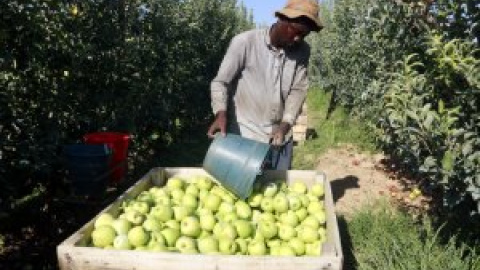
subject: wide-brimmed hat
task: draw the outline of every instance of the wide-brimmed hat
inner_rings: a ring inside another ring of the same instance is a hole
[[[317,28],[312,30],[316,31],[320,31],[324,27],[319,17],[319,6],[317,0],[289,0],[284,8],[280,10],[275,12],[275,16],[283,15],[288,18],[293,19],[298,18],[303,16],[309,19],[313,22],[316,27]]]

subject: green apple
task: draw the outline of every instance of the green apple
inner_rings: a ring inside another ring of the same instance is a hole
[[[117,235],[114,239],[113,243],[113,247],[114,249],[125,250],[130,250],[132,247],[129,242],[128,237],[126,234],[121,234],[123,235]]]
[[[308,216],[308,212],[306,208],[301,208],[295,211],[296,216],[297,215],[299,223],[300,222],[301,222]]]
[[[228,255],[232,255],[236,253],[238,247],[237,246],[237,242],[236,244],[235,239],[233,239],[226,237],[222,237],[218,239],[218,244],[220,253],[223,254]]]
[[[142,227],[144,226],[135,226],[127,234],[130,244],[135,247],[144,246],[147,244],[150,238],[149,233]]]
[[[185,194],[185,192],[183,190],[179,189],[172,189],[170,192],[171,200],[172,200],[174,204],[180,205],[182,202],[183,197]]]
[[[175,177],[171,177],[167,180],[166,187],[170,190],[176,189],[181,190],[184,188],[184,182],[181,178]]]
[[[166,246],[166,241],[161,231],[154,231],[150,233],[150,237],[149,246],[150,244],[151,243],[155,243],[162,244],[160,245]]]
[[[302,207],[302,203],[299,197],[294,193],[290,193],[292,194],[287,195],[287,197],[289,204],[289,209],[295,211],[301,208]]]
[[[324,211],[320,211],[313,214],[313,216],[315,216],[319,222],[321,224],[325,224],[326,222],[326,212]]]
[[[248,221],[239,219],[234,222],[234,226],[236,230],[237,234],[240,238],[247,238],[253,235],[253,228],[252,224]]]
[[[264,196],[261,202],[261,206],[260,204],[261,209],[265,212],[273,212],[274,208],[273,198],[268,196]]]
[[[172,205],[172,202],[169,196],[167,195],[163,196],[156,196],[154,197],[154,201],[156,205],[164,205],[168,206]]]
[[[322,253],[322,246],[320,242],[318,241],[314,241],[316,242],[306,244],[305,247],[305,255],[308,256],[320,256]]]
[[[162,229],[162,225],[156,218],[152,217],[147,217],[143,223],[142,224],[143,228],[147,231],[150,232],[155,231],[159,231]]]
[[[322,197],[324,194],[324,185],[321,183],[314,183],[310,188],[310,193],[317,197]]]
[[[218,213],[222,215],[229,213],[235,212],[235,205],[233,203],[225,201],[222,201],[218,209]]]
[[[309,192],[308,191],[306,195],[310,202],[311,202],[318,201],[316,202],[320,201],[319,197],[315,196]]]
[[[180,236],[180,231],[176,229],[172,228],[166,228],[162,230],[161,233],[165,240],[168,247],[172,247],[175,245],[176,241]]]
[[[156,218],[160,221],[167,222],[165,221],[171,220],[174,216],[174,212],[171,206],[162,204],[158,204],[151,208],[150,213],[150,214]]]
[[[281,256],[296,256],[296,253],[293,248],[289,246],[284,244],[279,247],[278,255]]]
[[[260,221],[265,221],[274,222],[276,221],[276,217],[273,213],[269,212],[263,212],[265,213],[261,213]]]
[[[298,194],[298,196],[300,199],[302,203],[302,206],[306,208],[306,206],[307,208],[310,202],[310,200],[306,194]]]
[[[278,237],[283,240],[286,241],[287,241],[291,239],[296,236],[296,231],[294,227],[290,225],[284,224],[280,224],[278,227]]]
[[[290,190],[299,194],[306,194],[308,188],[305,183],[299,180],[297,180],[293,182],[290,187]]]
[[[237,245],[237,250],[236,254],[239,255],[246,255],[248,252],[248,244],[247,239],[240,238],[236,238],[235,241]]]
[[[136,201],[142,202],[146,202],[148,205],[152,205],[154,203],[154,199],[151,193],[147,191],[142,191],[138,196],[137,194]]]
[[[143,201],[136,201],[131,204],[131,208],[136,211],[142,214],[147,214],[150,210],[150,206],[147,202]]]
[[[132,223],[125,219],[124,219],[119,218],[112,221],[111,225],[115,230],[118,235],[127,234],[130,229],[131,229],[132,225]]]
[[[199,189],[196,185],[192,184],[189,184],[185,189],[185,194],[188,194],[193,196],[197,198],[199,195]]]
[[[155,198],[166,197],[168,197],[168,193],[167,192],[163,187],[154,186],[150,188],[149,191],[151,193],[155,201]]]
[[[208,195],[209,193],[209,191],[205,189],[200,189],[199,191],[198,198],[200,202],[203,202]]]
[[[200,190],[204,190],[209,191],[212,187],[214,184],[214,183],[211,179],[206,176],[199,176],[197,179],[197,181],[195,183],[198,187]]]
[[[167,249],[165,242],[161,242],[153,241],[151,240],[147,245],[148,250],[153,251],[159,251],[163,252],[164,251],[168,251],[168,247]]]
[[[299,223],[299,219],[295,212],[290,210],[286,212],[281,214],[279,218],[280,222],[294,227],[298,225]]]
[[[261,193],[257,193],[250,195],[247,200],[248,204],[252,207],[259,207],[261,202],[263,198],[263,194]]]
[[[282,243],[283,242],[279,239],[276,238],[272,240],[268,240],[266,243],[267,247],[270,248],[279,247]]]
[[[249,255],[258,256],[266,255],[267,252],[267,248],[264,241],[254,239],[248,243],[248,247],[247,247]]]
[[[314,214],[315,213],[324,211],[324,204],[318,201],[311,201],[308,206],[307,209],[307,210],[310,214]]]
[[[269,197],[272,198],[277,192],[279,188],[278,187],[276,183],[272,182],[268,183],[263,187],[263,194],[265,197]]]
[[[251,220],[254,224],[258,223],[261,220],[262,214],[263,213],[259,210],[256,209],[252,210],[252,215]]]
[[[123,217],[134,225],[138,225],[142,224],[145,219],[145,215],[144,215],[139,212],[135,210],[130,210],[130,211],[123,213],[126,215]]]
[[[112,222],[116,219],[109,213],[108,213],[104,212],[106,213],[101,213],[96,219],[94,223],[94,227],[96,228],[105,225],[112,225]]]
[[[279,244],[278,246],[274,246],[269,249],[269,255],[274,256],[280,256],[280,250],[281,246]]]
[[[196,243],[194,239],[188,236],[182,235],[184,236],[180,236],[176,241],[175,244],[176,250],[177,248],[180,253],[187,253],[189,254],[198,252],[196,248]]]
[[[320,226],[320,224],[318,220],[315,216],[311,215],[309,215],[303,220],[301,224],[307,226],[311,227],[315,229],[318,229]]]
[[[199,219],[195,216],[189,216],[185,217],[181,220],[180,229],[181,234],[192,237],[197,237],[200,235],[201,229],[200,223]]]
[[[325,227],[321,227],[318,229],[319,241],[323,243],[324,242],[326,242],[327,238],[327,234],[326,229]]]
[[[235,239],[237,236],[237,232],[233,224],[228,223],[224,222],[219,222],[217,223],[216,223],[213,230],[213,234],[219,239],[222,238],[226,238]]]
[[[203,202],[203,206],[207,209],[208,209],[214,212],[217,212],[221,203],[222,203],[222,199],[218,195],[211,193],[209,193],[206,197]]]
[[[283,192],[279,192],[274,196],[273,201],[273,207],[276,213],[281,213],[286,212],[289,208],[289,203],[287,198]]]
[[[180,231],[180,221],[174,220],[176,219],[171,219],[173,220],[169,220],[165,222],[164,223],[164,228],[170,228]]]
[[[204,213],[201,215],[199,215],[200,225],[201,229],[207,231],[213,231],[213,229],[217,221],[216,220],[215,216],[210,212],[208,213]]]
[[[219,252],[219,245],[218,241],[215,237],[211,236],[207,236],[207,237],[200,238],[197,240],[197,244],[199,252],[203,254],[214,254]]]
[[[234,223],[237,219],[238,221],[238,217],[236,213],[235,212],[231,212],[223,214],[223,217],[221,213],[220,216],[222,216],[222,220],[228,223]]]
[[[305,254],[305,244],[303,241],[296,237],[294,237],[288,241],[288,245],[293,248],[294,251],[297,256],[301,256]]]
[[[212,232],[203,230],[201,230],[200,235],[195,239],[198,239],[212,236]]]
[[[278,228],[276,224],[274,222],[268,221],[261,221],[258,225],[258,229],[260,233],[264,236],[265,239],[270,239],[276,236],[278,232]]]
[[[222,187],[218,185],[214,185],[210,190],[210,192],[222,198],[222,200],[225,195],[226,193],[226,190],[222,188]]]
[[[298,235],[298,236],[301,240],[307,244],[312,243],[319,240],[318,228],[314,228],[309,226],[301,226],[301,228],[299,228]]]
[[[235,202],[234,207],[235,205],[236,214],[242,219],[250,219],[252,215],[252,210],[248,203],[242,200],[239,200]]]
[[[114,240],[116,236],[116,233],[112,226],[108,225],[100,225],[94,229],[91,235],[93,245],[96,247],[104,247],[112,245]]]
[[[185,206],[174,206],[173,208],[174,216],[175,220],[180,221],[184,218],[191,214],[191,208],[189,208]]]
[[[188,207],[195,209],[198,207],[198,203],[197,198],[193,195],[189,194],[185,194],[182,198],[182,205]]]

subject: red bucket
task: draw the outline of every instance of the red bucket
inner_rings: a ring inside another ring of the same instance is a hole
[[[97,132],[95,133],[89,133],[84,136],[84,140],[86,144],[106,144],[113,152],[110,164],[111,175],[110,176],[110,181],[112,184],[116,184],[122,181],[126,175],[127,167],[127,159],[128,147],[130,138],[130,134],[115,132]]]

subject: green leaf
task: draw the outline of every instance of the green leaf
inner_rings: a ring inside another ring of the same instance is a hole
[[[455,158],[453,153],[449,150],[445,152],[442,161],[442,169],[445,171],[449,172],[453,170]]]

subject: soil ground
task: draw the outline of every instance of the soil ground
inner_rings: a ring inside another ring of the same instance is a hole
[[[394,173],[388,165],[388,159],[382,154],[373,154],[362,152],[351,145],[343,145],[337,148],[332,148],[318,158],[317,170],[325,173],[331,184],[336,213],[347,218],[357,210],[363,206],[373,203],[380,199],[385,199],[410,209],[412,213],[427,210],[428,207],[427,198],[420,196],[411,198],[410,195],[414,181],[409,180]]]

